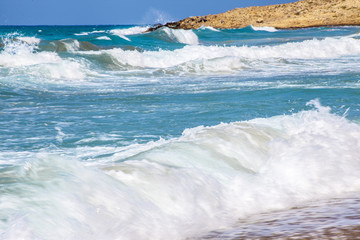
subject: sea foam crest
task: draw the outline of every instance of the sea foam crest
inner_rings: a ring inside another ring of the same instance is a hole
[[[74,33],[74,35],[79,36],[86,36],[90,34],[104,33],[106,31],[102,30],[97,30],[89,32]]]
[[[16,239],[20,236],[43,238],[88,239],[186,239],[222,227],[229,227],[239,219],[254,214],[300,206],[307,202],[319,199],[338,197],[351,192],[360,190],[360,126],[330,112],[329,108],[322,106],[317,99],[308,103],[318,108],[290,115],[236,122],[207,127],[201,126],[185,130],[181,137],[127,148],[131,153],[118,154],[123,150],[115,147],[112,152],[107,147],[107,154],[94,155],[101,163],[97,169],[94,165],[90,168],[78,161],[70,159],[82,154],[78,148],[66,156],[44,151],[33,156],[22,167],[10,169],[5,173],[14,178],[20,178],[25,185],[21,194],[28,201],[17,201],[19,185],[7,184],[7,194],[0,195],[0,210],[10,213],[18,213],[20,208],[23,215],[17,215],[7,221],[0,221],[3,239]],[[112,159],[106,164],[108,158]]]
[[[18,37],[16,33],[15,38],[13,35],[3,38],[4,47],[0,54],[0,66],[13,68],[13,74],[22,75],[22,74],[26,75],[58,79],[60,78],[73,79],[79,79],[84,78],[87,67],[80,61],[73,59],[62,59],[57,53],[53,52],[38,51],[38,43],[40,42],[37,38],[27,37]],[[70,42],[65,42],[68,51],[75,51],[78,47],[78,41],[72,41]]]
[[[252,25],[249,26],[255,31],[260,31],[275,32],[279,30],[275,29],[277,28],[264,26],[262,27],[256,27]]]
[[[210,26],[201,26],[200,29],[203,30],[210,30],[216,32],[222,32],[220,30]]]
[[[62,39],[64,40],[60,40],[60,42],[64,47],[66,51],[70,52],[74,52],[79,50],[80,46],[80,42],[78,40],[74,39]]]
[[[99,36],[101,37],[97,37],[96,39],[101,40],[111,40],[111,38],[107,36]]]
[[[33,37],[27,37],[21,36],[23,37],[17,37],[18,40],[19,38],[19,40],[27,43],[32,45],[39,44],[41,40],[39,38]]]
[[[190,45],[172,51],[168,50],[150,51],[138,52],[140,51],[125,51],[121,49],[104,50],[103,53],[109,54],[121,64],[145,68],[170,68],[176,66],[180,67],[186,71],[208,71],[212,72],[221,71],[230,71],[245,68],[250,64],[248,60],[253,61],[271,59],[311,59],[336,58],[344,56],[360,54],[360,40],[351,38],[342,38],[338,39],[332,38],[327,38],[320,40],[316,39],[289,43],[273,46],[244,46],[240,47],[232,46],[228,47],[224,46],[212,46]],[[166,29],[163,31],[171,31],[179,33],[178,30]]]
[[[148,31],[148,27],[143,27],[137,26],[135,27],[128,28],[122,29],[116,29],[110,30],[110,33],[114,35],[118,36],[128,41],[132,41],[126,36],[140,34],[145,33],[147,29]]]
[[[56,53],[50,52],[35,52],[38,48],[37,44],[41,41],[37,38],[31,37],[24,37],[15,35],[9,35],[2,39],[4,46],[3,51],[0,52],[0,66],[11,67],[24,66],[33,65],[50,62],[56,62],[60,61],[60,57]]]
[[[160,29],[165,32],[169,38],[183,44],[195,45],[199,44],[199,40],[197,35],[191,30],[176,29],[166,28],[168,27],[164,27]]]

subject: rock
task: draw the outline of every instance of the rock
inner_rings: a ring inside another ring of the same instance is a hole
[[[176,22],[168,23],[164,25],[171,28],[192,29],[196,29],[202,26],[210,26],[216,28],[242,28],[251,25],[258,27],[264,26],[273,27],[280,29],[314,27],[323,26],[360,25],[360,0],[302,0],[292,3],[258,7],[238,8],[222,13],[214,15],[201,16],[187,18]],[[156,29],[160,27],[155,26],[151,29]]]

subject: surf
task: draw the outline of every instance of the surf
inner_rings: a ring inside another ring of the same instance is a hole
[[[188,45],[182,48],[173,50],[143,51],[141,52],[136,50],[132,51],[120,49],[113,49],[96,52],[89,52],[83,54],[107,55],[114,59],[120,66],[127,66],[142,69],[150,68],[157,69],[167,69],[176,73],[187,73],[191,74],[195,73],[202,74],[210,73],[229,74],[234,74],[251,69],[271,69],[272,74],[282,70],[278,68],[274,69],[275,66],[282,65],[285,71],[296,71],[298,65],[304,60],[310,61],[315,65],[322,64],[317,67],[329,70],[333,68],[332,63],[334,62],[321,63],[323,59],[340,59],[346,56],[354,56],[360,53],[359,43],[359,39],[347,38],[336,39],[334,38],[326,38],[321,40],[316,39],[290,43],[282,44],[274,46],[244,46],[240,47],[234,46],[214,46]]]
[[[282,210],[305,204],[310,201],[338,197],[360,190],[360,178],[358,178],[360,149],[360,126],[343,117],[331,113],[331,109],[320,104],[319,100],[312,100],[308,104],[312,109],[292,114],[221,124],[213,126],[200,126],[184,130],[180,137],[119,148],[106,149],[107,155],[101,155],[101,147],[90,153],[88,148],[69,149],[60,155],[48,149],[26,155],[26,161],[16,167],[5,168],[1,171],[16,181],[21,178],[22,192],[21,196],[15,191],[15,185],[7,185],[5,189],[6,194],[0,197],[2,202],[11,204],[2,205],[1,209],[10,213],[22,210],[23,214],[9,219],[7,224],[1,223],[2,237],[9,239],[16,239],[20,236],[31,238],[38,236],[44,238],[54,237],[72,239],[78,238],[97,239],[101,238],[126,239],[137,239],[141,238],[154,239],[183,239],[196,236],[218,228],[231,226],[235,221],[255,214]],[[86,161],[92,158],[98,158],[96,162]],[[20,197],[26,197],[28,201],[19,201]],[[56,222],[50,220],[56,218]]]

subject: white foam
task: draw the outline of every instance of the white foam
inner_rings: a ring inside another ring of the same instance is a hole
[[[329,108],[321,106],[318,101],[312,101],[308,104],[315,105],[318,109],[309,111],[305,111],[289,116],[280,116],[267,119],[257,119],[247,122],[240,122],[228,124],[223,124],[213,127],[200,127],[186,130],[181,138],[177,140],[130,158],[138,161],[123,163],[118,166],[128,167],[136,172],[136,176],[141,176],[146,179],[134,179],[132,175],[124,174],[120,169],[112,171],[112,175],[136,188],[140,188],[159,206],[169,207],[163,211],[169,211],[182,217],[190,209],[195,214],[205,214],[204,218],[200,217],[199,221],[205,221],[215,210],[217,217],[224,217],[224,221],[229,216],[221,215],[221,209],[226,209],[230,212],[240,217],[259,212],[292,207],[307,201],[323,198],[338,196],[345,192],[360,191],[360,178],[357,173],[360,169],[359,159],[360,155],[360,126],[350,122],[341,117],[331,114]],[[194,178],[203,184],[201,195],[195,194],[199,199],[192,199],[185,191],[199,191],[196,185],[183,179],[178,183],[178,187],[172,191],[170,189],[174,183],[171,179],[177,175],[181,178]],[[199,213],[195,208],[197,201],[202,202],[205,212]],[[170,164],[169,175],[160,169]],[[179,193],[179,199],[172,201],[170,197]],[[144,173],[146,165],[154,171]],[[165,181],[170,181],[166,187],[160,183]],[[157,183],[142,186],[147,181]],[[219,196],[214,199],[209,196]],[[170,175],[170,179],[164,180]]]
[[[354,38],[359,38],[360,36],[360,32],[358,33],[352,34],[345,37]]]
[[[60,43],[63,43],[65,47],[66,51],[70,52],[74,52],[79,50],[80,46],[80,42],[78,40],[72,39],[64,39],[60,41],[62,42]]]
[[[360,126],[341,117],[331,114],[329,108],[321,106],[317,99],[308,103],[318,108],[291,115],[237,122],[208,127],[201,126],[185,130],[180,138],[141,145],[134,145],[126,149],[95,147],[94,152],[87,149],[78,149],[78,154],[62,152],[60,156],[55,153],[44,152],[31,156],[22,167],[11,169],[2,174],[10,175],[13,182],[18,178],[22,180],[17,185],[11,184],[7,186],[8,194],[0,195],[0,211],[6,211],[7,221],[0,221],[1,237],[8,239],[18,239],[17,231],[26,237],[76,239],[187,239],[212,230],[230,226],[240,218],[244,218],[250,215],[295,207],[311,201],[342,196],[347,193],[360,191]],[[100,166],[83,164],[74,158],[88,156],[89,153],[95,154]],[[15,189],[22,188],[20,196]],[[108,162],[110,154],[112,162]]]
[[[165,27],[161,27],[158,31],[164,32],[168,38],[172,41],[175,41],[181,43],[194,45],[199,44],[199,40],[196,34],[191,30],[176,29],[172,29]],[[123,29],[116,29],[110,30],[110,33],[114,35],[118,36],[126,40],[131,41],[127,36],[129,36],[137,34],[142,34],[146,32],[149,28],[147,27],[142,27],[136,26],[138,27],[134,27]]]
[[[53,63],[44,64],[38,65],[28,69],[28,73],[33,76],[37,76],[41,78],[58,79],[73,79],[73,80],[77,79],[79,80],[84,78],[89,75],[93,74],[95,73],[89,70],[88,66],[80,61],[72,60],[61,60],[55,64]]]
[[[260,31],[275,32],[279,30],[275,29],[277,28],[264,26],[262,27],[255,27],[252,25],[250,25],[253,30],[256,31]]]
[[[100,33],[104,33],[106,31],[102,30],[97,30],[90,32],[86,32],[76,33],[73,35],[80,36],[86,36],[90,34]]]
[[[25,39],[19,38],[23,41],[18,41],[12,38],[7,38],[5,42],[4,50],[0,54],[0,66],[12,68],[12,73],[15,75],[20,75],[24,74],[30,76],[42,77],[53,79],[83,79],[88,74],[92,73],[92,71],[88,69],[87,64],[83,61],[70,58],[68,59],[62,59],[56,52],[38,52],[37,49],[38,40],[33,38]],[[75,40],[76,41],[63,42],[69,52],[75,52],[79,47],[79,42]]]
[[[5,44],[4,49],[0,54],[0,66],[11,67],[25,66],[34,65],[38,64],[51,62],[51,63],[60,61],[60,57],[56,53],[50,52],[36,52],[38,42],[40,41],[36,38],[16,37],[22,41],[18,41],[14,38],[10,37],[4,39]]]
[[[39,38],[33,37],[17,37],[17,39],[18,39],[25,42],[29,44],[39,44],[41,40]]]
[[[116,29],[110,30],[110,34],[111,33],[115,35],[132,35],[144,33],[147,29],[148,31],[148,27],[143,27],[138,26],[134,27],[121,29]]]
[[[183,44],[195,45],[199,44],[199,40],[197,36],[192,30],[174,29],[164,27],[160,29],[165,32],[169,38]]]
[[[200,29],[203,30],[210,30],[216,32],[220,32],[220,30],[210,26],[201,26]]]
[[[19,52],[16,55],[5,53],[0,54],[0,66],[11,67],[26,66],[39,64],[44,63],[52,63],[59,62],[60,60],[59,56],[55,53],[47,52],[28,54],[25,52]]]
[[[95,39],[102,40],[111,40],[111,38],[107,36],[102,36]]]
[[[85,36],[90,34],[87,32],[83,32],[81,33],[74,33],[74,35],[79,36]]]
[[[116,29],[110,30],[110,33],[114,35],[118,36],[128,41],[132,41],[126,36],[140,34],[145,33],[147,29],[148,31],[148,27],[143,27],[137,26],[135,27],[128,28],[122,29]]]
[[[228,72],[251,68],[253,64],[258,70],[260,65],[274,65],[272,69],[278,71],[282,69],[278,66],[285,67],[285,63],[279,65],[279,60],[283,59],[296,60],[308,59],[312,60],[337,58],[345,56],[350,56],[360,54],[360,40],[351,38],[343,38],[339,39],[331,38],[327,38],[322,40],[315,39],[306,41],[289,43],[273,46],[254,46],[250,47],[246,46],[238,47],[188,45],[183,48],[171,51],[167,50],[151,51],[146,51],[142,52],[136,51],[125,51],[120,49],[104,50],[102,53],[108,54],[121,64],[144,68],[171,68],[176,66],[183,71],[188,72]],[[163,30],[177,32],[178,30],[167,29]],[[317,61],[312,62],[317,66]],[[319,64],[319,68],[323,67]],[[326,63],[331,65],[331,62]]]

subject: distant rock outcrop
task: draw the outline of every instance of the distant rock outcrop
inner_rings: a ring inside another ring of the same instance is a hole
[[[356,25],[360,25],[360,0],[302,0],[292,3],[266,6],[242,8],[237,8],[223,13],[212,15],[191,17],[175,22],[168,23],[164,25],[154,27],[150,31],[158,28],[162,26],[166,26],[171,28],[192,29],[196,29],[202,26],[210,26],[216,28],[242,28],[251,25],[258,27],[268,26],[280,29],[301,28],[323,26],[333,26]]]

